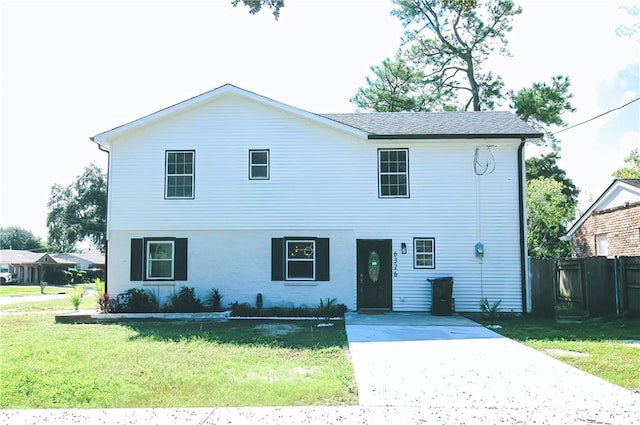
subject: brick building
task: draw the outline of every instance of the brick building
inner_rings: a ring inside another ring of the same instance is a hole
[[[640,179],[616,179],[591,206],[572,226],[563,238],[571,241],[572,253],[573,257],[605,256],[609,257],[624,256],[640,256]]]

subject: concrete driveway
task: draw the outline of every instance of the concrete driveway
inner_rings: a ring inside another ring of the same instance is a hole
[[[537,423],[618,423],[640,423],[640,395],[581,371],[549,356],[504,337],[462,316],[430,316],[426,314],[392,313],[381,315],[346,314],[346,328],[358,386],[360,406],[418,406],[423,409],[441,410],[443,415],[458,411],[475,412],[480,415],[493,411],[505,413],[508,424],[522,420],[522,412],[528,412],[524,424],[537,419]]]

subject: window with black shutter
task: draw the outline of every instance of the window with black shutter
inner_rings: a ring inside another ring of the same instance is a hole
[[[272,281],[330,281],[329,268],[329,238],[272,238]]]
[[[143,239],[131,239],[131,253],[130,276],[130,281],[157,281],[161,280],[176,281],[187,280],[187,238],[145,238]]]

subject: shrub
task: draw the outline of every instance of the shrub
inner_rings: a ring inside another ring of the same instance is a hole
[[[210,311],[217,312],[224,311],[224,308],[222,306],[222,302],[223,296],[217,288],[213,288],[209,294],[204,303],[208,307]]]
[[[85,289],[83,285],[75,285],[70,293],[70,299],[74,308],[74,310],[78,311],[85,292]]]
[[[486,297],[481,299],[481,305],[480,303],[481,311],[487,316],[492,326],[499,319],[500,315],[500,309],[501,299],[491,304]]]
[[[94,282],[96,289],[96,308],[99,313],[109,313],[111,305],[110,300],[109,294],[105,291],[106,287],[106,282],[99,278],[95,278],[93,282]]]
[[[155,293],[149,290],[145,290],[140,288],[132,288],[118,295],[113,310],[119,312],[147,313],[159,311],[159,300]]]
[[[194,288],[182,286],[178,292],[174,291],[169,297],[164,311],[173,312],[177,312],[190,313],[202,311],[202,303],[195,295]]]

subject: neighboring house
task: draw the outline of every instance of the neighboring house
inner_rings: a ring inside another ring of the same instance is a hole
[[[81,270],[101,269],[105,269],[105,260],[103,255],[95,251],[91,251],[80,254],[76,253],[72,254],[60,254],[38,253],[22,250],[0,250],[0,270],[9,272],[16,275],[16,283],[30,283],[39,284],[42,280],[46,281],[49,274],[58,271],[65,270],[71,267]]]
[[[562,239],[571,241],[572,256],[577,257],[604,256],[610,257],[623,256],[640,256],[640,179],[616,179],[610,185],[586,211],[574,223]]]
[[[400,311],[429,311],[433,298],[428,278],[452,276],[456,311],[479,311],[481,298],[501,300],[504,311],[522,312],[526,303],[526,232],[524,217],[524,144],[542,135],[509,112],[377,113],[314,114],[228,84],[90,138],[109,154],[108,179],[108,292],[114,296],[134,287],[155,290],[162,299],[183,286],[192,287],[201,299],[216,287],[227,302],[255,303],[259,293],[265,306],[292,305],[317,306],[321,299],[335,298],[352,310],[377,309]]]

